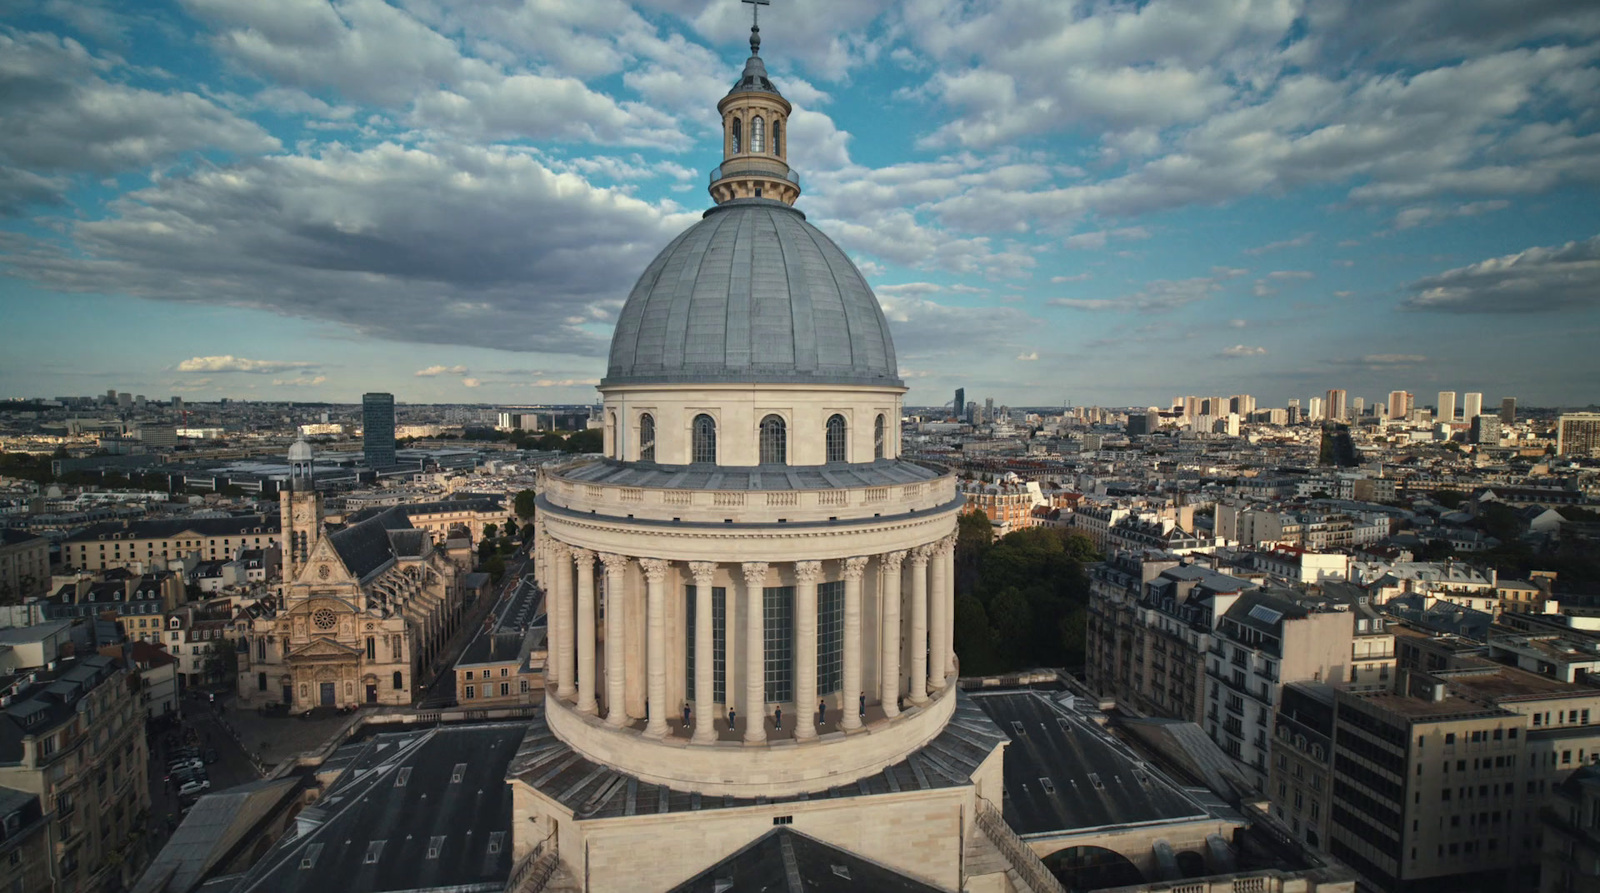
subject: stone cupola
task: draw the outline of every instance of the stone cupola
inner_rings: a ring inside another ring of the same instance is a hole
[[[793,205],[801,193],[799,178],[787,165],[788,121],[792,108],[769,78],[759,53],[760,39],[759,26],[752,26],[750,44],[752,52],[738,81],[718,105],[723,125],[724,156],[721,165],[711,172],[709,192],[717,204],[740,198],[767,198]]]

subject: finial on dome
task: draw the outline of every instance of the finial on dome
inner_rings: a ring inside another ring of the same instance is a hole
[[[752,5],[753,19],[750,41],[751,52],[753,56],[758,56],[760,45],[759,14],[759,6],[770,5],[770,0],[743,0],[741,1]]]

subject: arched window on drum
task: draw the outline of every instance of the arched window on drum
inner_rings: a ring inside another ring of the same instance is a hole
[[[692,424],[692,446],[691,461],[695,463],[715,463],[717,459],[717,436],[715,419],[706,414],[700,414],[695,417]]]
[[[730,142],[731,150],[729,154],[737,154],[741,152],[742,140],[742,123],[740,119],[736,117],[731,119],[730,134]]]
[[[844,417],[838,413],[827,418],[825,434],[826,462],[830,463],[847,462],[847,427]]]
[[[885,458],[886,440],[886,420],[884,415],[880,413],[876,416],[874,424],[874,459],[881,459]]]
[[[750,153],[764,153],[765,135],[765,122],[761,116],[757,116],[752,119],[750,130]]]
[[[654,420],[652,414],[646,413],[640,416],[639,435],[639,461],[646,462],[655,462],[655,443],[656,437]]]
[[[759,435],[760,464],[784,465],[787,461],[786,440],[786,424],[783,418],[777,415],[768,415],[760,422]]]

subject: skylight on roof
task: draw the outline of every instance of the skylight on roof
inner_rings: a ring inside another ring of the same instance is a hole
[[[1280,612],[1263,605],[1255,605],[1249,610],[1248,615],[1252,618],[1259,621],[1270,624],[1276,624],[1281,621],[1284,615]]]
[[[431,836],[429,841],[426,858],[430,860],[437,859],[439,856],[444,842],[446,838],[442,835],[437,836]]]
[[[314,868],[317,860],[324,846],[322,843],[314,843],[309,846],[300,864],[301,870],[308,870]]]
[[[373,864],[377,863],[387,840],[375,840],[370,842],[365,855],[364,864]]]

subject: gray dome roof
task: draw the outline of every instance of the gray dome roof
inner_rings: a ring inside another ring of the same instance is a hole
[[[602,385],[653,383],[798,383],[902,386],[887,322],[877,301],[858,269],[838,247],[791,206],[768,199],[737,199],[715,207],[662,251],[641,276],[622,310],[612,339],[608,371]]]
[[[302,434],[290,447],[288,451],[288,462],[310,462],[313,458],[313,450],[309,443],[306,442]]]

